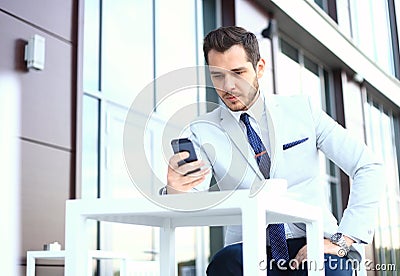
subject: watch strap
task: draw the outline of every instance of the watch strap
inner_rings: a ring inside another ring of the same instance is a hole
[[[335,233],[335,234],[331,236],[330,241],[334,244],[339,246],[340,247],[339,251],[342,250],[345,252],[344,256],[346,256],[350,250],[350,247],[347,245],[346,240],[343,235],[342,233]],[[340,254],[338,255],[342,255],[344,254]]]

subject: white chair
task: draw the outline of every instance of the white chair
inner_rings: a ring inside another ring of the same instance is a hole
[[[65,256],[65,251],[61,250],[59,251],[27,251],[27,261],[26,272],[26,276],[35,276],[36,260],[36,259],[49,260],[64,260]]]
[[[157,276],[159,273],[159,263],[154,261],[137,261],[131,260],[128,254],[110,251],[98,250],[89,250],[87,257],[87,275],[89,276],[93,275],[93,271],[92,260],[121,260],[120,271],[120,276]],[[65,260],[65,251],[63,250],[55,251],[47,250],[45,251],[27,251],[27,261],[26,276],[35,276],[36,261],[37,259],[48,260]]]

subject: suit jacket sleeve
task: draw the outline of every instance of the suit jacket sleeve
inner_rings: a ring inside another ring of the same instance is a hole
[[[357,238],[366,244],[372,242],[378,208],[382,192],[384,189],[383,167],[381,162],[376,158],[363,142],[357,140],[346,130],[320,109],[317,109],[309,102],[316,130],[317,146],[325,155],[342,169],[347,174],[351,177],[352,181],[348,203],[340,223],[338,231],[348,236]]]

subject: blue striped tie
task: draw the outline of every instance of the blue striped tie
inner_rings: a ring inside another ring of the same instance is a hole
[[[241,121],[245,124],[249,143],[253,149],[255,153],[255,157],[259,166],[260,170],[265,178],[268,179],[270,178],[270,169],[271,161],[269,156],[260,138],[251,125],[249,119],[249,115],[246,113],[242,113],[240,117]],[[277,261],[282,259],[287,261],[289,260],[289,256],[285,233],[284,224],[270,224],[268,227],[270,241],[271,247],[272,258]]]

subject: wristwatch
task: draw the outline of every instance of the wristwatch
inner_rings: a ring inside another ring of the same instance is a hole
[[[336,233],[331,236],[330,241],[334,244],[339,246],[340,247],[337,253],[337,254],[339,257],[343,257],[347,255],[350,250],[349,246],[347,245],[346,240],[343,234],[341,233]]]

